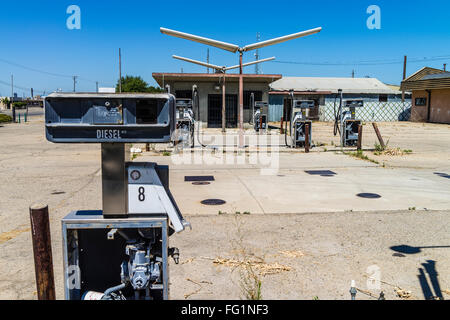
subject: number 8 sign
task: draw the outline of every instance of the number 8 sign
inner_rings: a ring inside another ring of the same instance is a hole
[[[161,204],[161,199],[159,198],[158,193],[155,189],[158,186],[152,185],[138,185],[130,184],[128,190],[128,205],[130,214],[165,214],[166,212],[165,208]]]

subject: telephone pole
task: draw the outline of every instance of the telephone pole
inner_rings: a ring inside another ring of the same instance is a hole
[[[74,76],[72,77],[73,79],[73,92],[76,92],[76,85],[77,81],[75,80],[79,77],[78,76]]]
[[[406,78],[406,74],[407,62],[407,57],[405,54],[404,58],[403,73],[403,82]],[[405,102],[405,92],[406,91],[402,90],[402,102]]]
[[[11,98],[14,98],[14,78],[12,74],[11,77]]]
[[[122,91],[122,78],[121,61],[121,48],[119,48],[119,93],[123,92]]]
[[[96,85],[96,90],[97,94],[99,90],[98,88],[98,84],[99,84],[97,80]]]
[[[259,49],[256,49],[255,56],[255,61],[258,61],[259,59]],[[255,74],[259,74],[260,70],[259,68],[259,64],[255,64]],[[260,40],[260,34],[258,31],[256,37],[256,42],[259,42]]]
[[[208,65],[210,61],[210,55],[209,48],[207,48],[207,61]],[[207,66],[207,72],[209,75],[209,69]]]
[[[446,68],[447,64],[446,63],[442,66],[444,66],[444,72],[446,72]]]

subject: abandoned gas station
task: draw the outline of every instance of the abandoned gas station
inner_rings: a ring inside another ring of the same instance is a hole
[[[170,92],[178,98],[185,98],[192,99],[192,87],[196,84],[199,95],[199,115],[197,115],[202,122],[207,123],[209,128],[217,128],[221,127],[222,121],[222,87],[225,83],[226,115],[226,126],[229,128],[237,128],[238,122],[239,74],[209,73],[196,73],[192,74],[184,73],[153,73],[153,77],[161,88],[170,88]],[[252,112],[250,104],[250,97],[253,92],[256,101],[269,101],[269,84],[283,77],[278,74],[244,74],[244,115],[243,119],[244,123],[249,122],[252,116]]]

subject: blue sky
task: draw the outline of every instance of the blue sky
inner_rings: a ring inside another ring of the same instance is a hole
[[[301,0],[293,1],[194,1],[83,1],[79,0],[63,1],[2,1],[0,9],[0,96],[10,95],[10,89],[7,84],[14,73],[15,84],[24,88],[34,87],[36,91],[72,90],[72,80],[69,76],[77,74],[80,78],[77,85],[77,91],[95,91],[95,80],[102,86],[113,86],[118,78],[117,50],[121,46],[123,58],[123,74],[140,75],[153,86],[152,72],[195,72],[204,72],[205,68],[172,59],[170,55],[175,54],[205,61],[207,46],[163,35],[158,30],[162,26],[241,45],[256,42],[256,33],[260,32],[262,40],[320,26],[324,29],[316,35],[261,49],[260,58],[276,56],[278,61],[310,63],[331,63],[331,65],[291,64],[269,62],[260,66],[265,74],[273,73],[289,76],[349,77],[354,68],[357,77],[371,76],[387,83],[397,83],[401,81],[403,56],[423,60],[409,63],[407,73],[411,74],[423,66],[442,68],[443,63],[450,63],[450,0],[408,1],[391,0],[305,1]],[[210,47],[210,62],[219,65],[234,65],[238,63],[238,55]],[[81,8],[81,30],[68,30],[66,26],[67,7],[74,4]],[[381,30],[369,30],[365,24],[369,16],[366,12],[369,5],[378,5],[381,9]],[[345,63],[355,64],[362,61],[386,61],[399,63],[383,65],[334,65]],[[30,68],[68,76],[60,77],[32,71],[6,62],[11,62]],[[448,56],[448,61],[422,61],[436,56]],[[254,51],[244,54],[244,61],[254,60]],[[29,94],[28,90],[16,89],[17,94]],[[254,72],[254,67],[246,67],[245,72]]]

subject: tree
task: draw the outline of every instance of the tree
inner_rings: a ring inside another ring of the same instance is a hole
[[[151,86],[149,86],[141,77],[137,76],[129,76],[127,75],[126,77],[122,77],[122,92],[128,92],[151,93],[159,93],[165,91],[160,88]],[[119,92],[119,82],[118,80],[116,87],[116,92]]]

